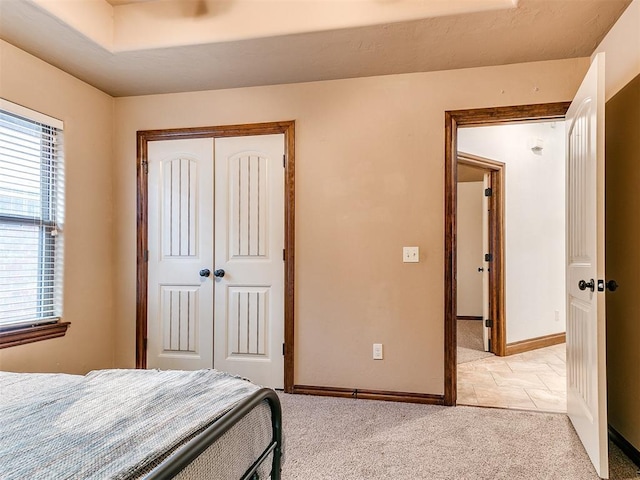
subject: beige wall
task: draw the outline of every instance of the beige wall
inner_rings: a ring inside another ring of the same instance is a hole
[[[295,383],[300,384],[443,394],[443,357],[444,111],[455,109],[571,100],[586,70],[588,58],[472,69],[215,91],[123,98],[115,99],[115,131],[114,210],[119,218],[115,225],[115,316],[117,324],[116,365],[133,367],[135,350],[136,130],[288,120],[296,120],[296,338]],[[420,264],[402,264],[402,245],[421,247]],[[371,360],[372,343],[384,343],[385,360]]]
[[[115,124],[112,98],[17,49],[0,41],[0,96],[65,121],[67,176],[67,206],[65,274],[65,319],[73,323],[65,338],[0,350],[1,370],[81,372],[113,365],[114,341],[117,366],[134,365],[135,287],[135,130],[143,129],[226,124],[293,119],[297,120],[297,146],[296,383],[318,385],[443,393],[443,111],[451,109],[570,100],[587,68],[586,59],[256,88],[116,99]],[[615,63],[622,66],[631,61],[631,72],[637,72],[638,37],[637,18],[639,0],[634,0],[624,21],[599,47],[609,53],[628,52]],[[421,245],[421,263],[410,265],[400,263],[402,245]],[[371,343],[385,343],[385,361],[371,361]]]
[[[631,443],[640,450],[640,373],[637,368],[640,363],[640,318],[637,294],[640,284],[640,252],[637,247],[640,236],[640,225],[636,215],[640,208],[640,167],[640,82],[639,75],[607,103],[606,114],[606,271],[607,279],[615,279],[621,286],[615,293],[608,293],[606,297],[607,327],[607,362],[609,423]]]
[[[64,305],[64,320],[72,322],[66,337],[0,350],[0,369],[12,371],[29,371],[83,373],[92,369],[113,367],[113,300],[112,237],[113,226],[112,163],[113,98],[53,67],[0,40],[0,97],[64,121],[66,182]]]

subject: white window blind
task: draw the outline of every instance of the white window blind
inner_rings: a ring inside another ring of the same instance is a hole
[[[4,109],[8,102],[2,102],[0,112],[0,328],[40,324],[57,320],[62,315],[62,275],[64,190],[62,129],[59,120],[41,124],[44,116],[35,112],[31,119],[27,118],[22,107],[11,112]]]

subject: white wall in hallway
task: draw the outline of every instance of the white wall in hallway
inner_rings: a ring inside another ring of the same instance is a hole
[[[505,259],[507,343],[564,332],[565,326],[565,160],[564,121],[467,128],[459,128],[458,133],[458,150],[506,163],[505,196]],[[539,155],[530,149],[533,139],[543,139],[543,148]]]

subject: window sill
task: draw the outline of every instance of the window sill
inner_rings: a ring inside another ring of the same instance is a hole
[[[10,330],[0,331],[0,349],[31,343],[64,336],[71,322],[56,322],[58,323],[21,328]]]

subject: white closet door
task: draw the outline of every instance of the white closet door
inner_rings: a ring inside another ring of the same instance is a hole
[[[256,383],[276,388],[284,388],[284,359],[282,350],[284,341],[284,163],[284,134],[222,138],[215,140],[215,198],[216,208],[215,231],[215,270],[224,270],[224,276],[215,279],[215,368],[244,376]]]
[[[148,143],[148,273],[147,364],[149,368],[194,370],[213,366],[213,285],[207,278],[199,275],[200,270],[213,264],[213,139],[183,139],[181,140],[153,141]]]

